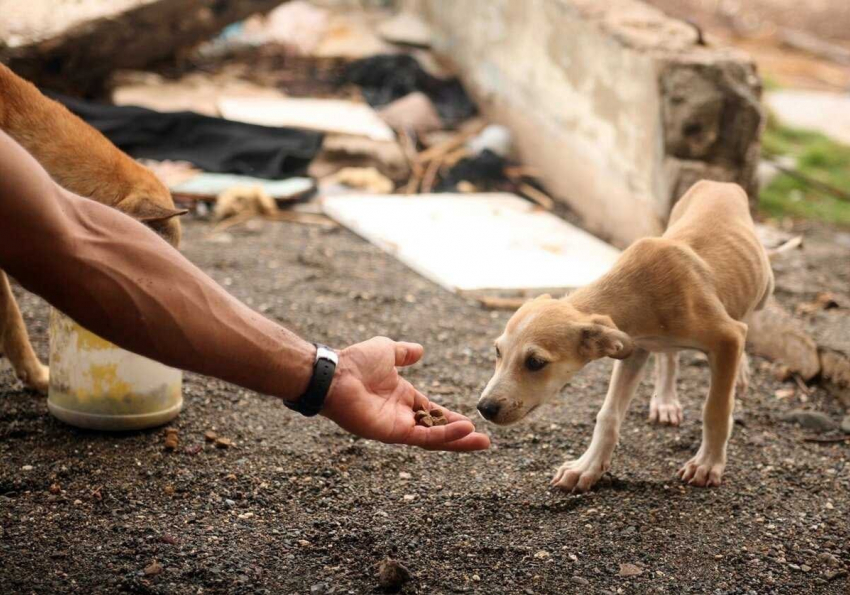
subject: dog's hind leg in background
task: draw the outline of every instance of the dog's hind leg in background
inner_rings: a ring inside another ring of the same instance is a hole
[[[47,392],[49,377],[48,368],[40,362],[31,345],[20,311],[12,293],[9,281],[5,273],[0,269],[0,355],[5,355],[9,360],[16,375],[25,385],[43,393]]]

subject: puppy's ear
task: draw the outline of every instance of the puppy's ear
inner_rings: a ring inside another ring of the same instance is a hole
[[[163,206],[147,198],[143,197],[130,201],[124,201],[117,206],[119,210],[143,223],[150,224],[163,222],[175,217],[188,213],[187,209],[179,209]]]
[[[634,344],[629,335],[615,328],[600,324],[589,324],[582,327],[579,345],[579,354],[591,360],[595,360],[604,357],[610,357],[616,359],[624,359],[630,356],[634,349]]]

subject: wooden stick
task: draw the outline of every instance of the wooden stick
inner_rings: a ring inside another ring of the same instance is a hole
[[[529,298],[507,298],[492,296],[482,296],[475,299],[486,309],[493,310],[515,310],[522,306]]]
[[[460,146],[469,138],[479,133],[486,126],[486,122],[482,121],[477,121],[470,125],[464,130],[459,131],[456,135],[440,144],[431,147],[420,153],[417,157],[418,163],[426,163],[438,157],[446,154]]]
[[[519,183],[517,187],[520,192],[528,198],[546,210],[551,210],[554,206],[554,201],[548,195],[527,183]]]

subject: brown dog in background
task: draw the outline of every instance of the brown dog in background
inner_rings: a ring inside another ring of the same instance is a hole
[[[746,193],[738,185],[704,181],[695,184],[676,204],[663,237],[641,239],[624,251],[611,270],[598,280],[560,300],[545,295],[523,305],[509,321],[503,334],[496,341],[497,369],[477,404],[483,417],[500,425],[517,421],[554,396],[590,361],[609,356],[617,360],[589,447],[580,458],[562,464],[551,484],[565,490],[587,491],[609,467],[625,413],[637,387],[650,352],[657,352],[657,384],[650,408],[652,420],[677,425],[682,415],[675,391],[678,350],[696,349],[707,354],[712,378],[703,411],[703,440],[699,451],[678,472],[683,480],[697,486],[719,485],[726,463],[726,445],[731,432],[736,383],[745,388],[747,368],[744,347],[748,328],[746,322],[753,311],[761,309],[773,291],[773,277],[767,254],[755,234]]]
[[[170,192],[154,174],[118,149],[99,132],[71,113],[64,106],[42,95],[35,86],[19,77],[0,63],[0,127],[34,157],[60,186],[74,193],[115,208],[147,224],[175,247],[179,244],[181,229],[177,216],[187,212],[175,209]],[[17,376],[27,386],[42,392],[47,392],[49,376],[48,368],[40,363],[33,349],[6,275],[0,270],[0,354],[8,357]]]

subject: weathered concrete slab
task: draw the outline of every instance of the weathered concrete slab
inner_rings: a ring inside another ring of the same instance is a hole
[[[540,168],[549,191],[581,214],[589,228],[621,245],[662,230],[673,203],[695,180],[707,178],[739,182],[755,197],[755,178],[762,116],[759,104],[760,84],[752,61],[737,51],[703,46],[695,28],[634,0],[531,0],[520,2],[481,0],[448,3],[437,0],[407,0],[406,7],[424,16],[433,27],[435,48],[456,62],[464,81],[488,116],[513,129],[521,159]]]
[[[590,283],[607,272],[619,256],[618,251],[590,234],[514,195],[503,193],[484,194],[427,194],[419,196],[351,194],[324,197],[322,201],[325,213],[397,258],[422,275],[449,290],[464,292],[499,289],[574,289]]]
[[[212,36],[227,25],[255,13],[269,11],[286,0],[0,0],[0,60],[20,75],[37,83],[58,90],[85,92],[94,89],[114,70],[139,68],[173,55],[182,48],[190,47]]]

